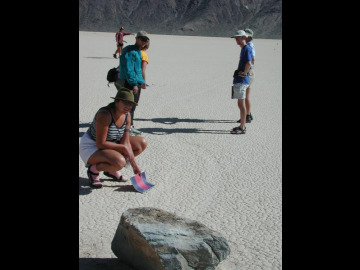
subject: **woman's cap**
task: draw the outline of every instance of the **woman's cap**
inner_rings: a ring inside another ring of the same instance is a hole
[[[123,87],[121,87],[118,91],[115,97],[110,97],[113,99],[118,100],[122,100],[130,102],[137,106],[138,105],[134,100],[134,96],[133,91],[127,88]]]
[[[149,41],[149,38],[147,36],[147,32],[142,30],[138,32],[136,36],[136,38],[142,37],[148,39]]]

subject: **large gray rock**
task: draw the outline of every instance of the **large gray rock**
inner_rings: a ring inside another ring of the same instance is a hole
[[[129,265],[139,270],[178,270],[182,269],[213,270],[223,260],[230,254],[230,248],[225,238],[215,231],[196,221],[179,217],[171,213],[155,208],[145,207],[139,208],[129,209],[123,213],[115,235],[111,245],[112,250],[119,259]]]

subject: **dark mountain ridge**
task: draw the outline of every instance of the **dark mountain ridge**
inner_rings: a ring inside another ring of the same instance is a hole
[[[125,31],[132,32],[143,30],[153,34],[191,35],[214,36],[230,36],[240,29],[251,28],[254,32],[254,38],[282,38],[282,0],[105,0],[79,0],[79,31],[94,31],[117,32],[121,26],[125,26]]]

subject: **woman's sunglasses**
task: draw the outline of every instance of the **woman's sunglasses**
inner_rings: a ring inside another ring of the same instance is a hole
[[[133,103],[129,102],[130,101],[121,100],[125,106],[133,106]]]

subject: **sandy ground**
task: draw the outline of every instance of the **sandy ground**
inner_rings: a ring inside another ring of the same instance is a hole
[[[240,48],[232,38],[159,35],[150,35],[151,45],[148,51],[150,61],[147,70],[147,83],[151,86],[142,92],[138,108],[135,113],[135,126],[142,131],[148,142],[148,147],[137,159],[140,168],[146,172],[148,180],[157,186],[145,194],[131,191],[128,183],[116,183],[106,180],[102,189],[94,190],[89,187],[85,167],[79,155],[79,269],[132,269],[120,264],[111,250],[111,242],[123,212],[129,208],[149,206],[172,212],[180,216],[196,220],[219,232],[228,240],[231,250],[229,257],[218,265],[217,270],[254,269],[282,269],[282,40],[255,39],[256,54],[255,79],[251,93],[253,122],[247,124],[247,133],[243,135],[232,135],[228,132],[237,125],[239,114],[236,101],[230,98],[233,71],[237,68]],[[109,69],[118,65],[118,60],[111,57],[116,48],[114,37],[115,33],[79,32],[79,109],[79,139],[87,129],[97,109],[111,102],[116,93],[115,85],[107,86],[106,75]],[[135,36],[125,36],[125,45],[134,44]],[[131,168],[126,168],[122,171],[127,177],[132,175]]]

